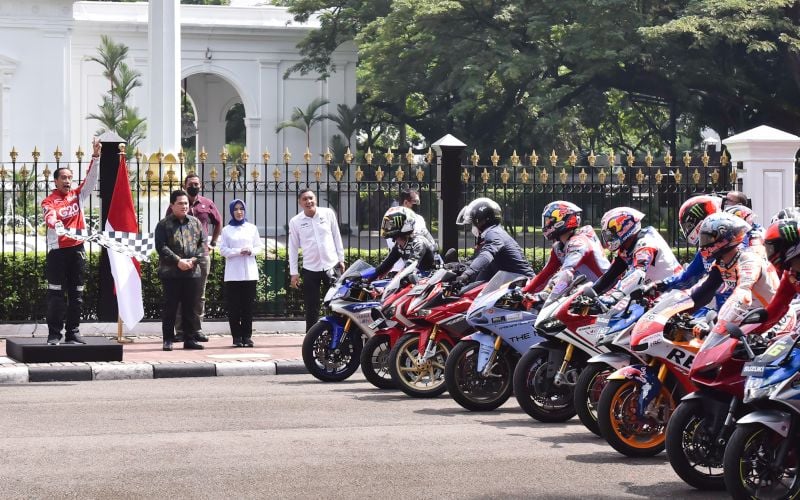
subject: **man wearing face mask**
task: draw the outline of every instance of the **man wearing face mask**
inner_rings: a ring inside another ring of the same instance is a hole
[[[489,279],[498,271],[506,271],[532,277],[534,273],[517,242],[501,227],[502,216],[500,206],[492,200],[487,198],[478,198],[462,209],[457,219],[456,223],[461,225],[472,224],[472,234],[482,242],[478,251],[465,271],[457,278],[457,282],[463,285],[475,281],[483,281]]]
[[[222,219],[220,213],[212,200],[199,194],[201,189],[201,181],[197,173],[191,172],[184,179],[184,191],[188,194],[189,206],[188,215],[195,217],[199,220],[206,234],[210,236],[206,249],[208,257],[199,262],[200,272],[200,281],[198,285],[199,297],[193,306],[195,314],[200,318],[201,328],[195,335],[195,340],[202,342],[207,342],[208,338],[202,331],[202,321],[204,317],[205,295],[206,286],[210,269],[211,253],[216,246],[222,230]],[[182,314],[182,309],[179,305],[175,325],[175,341],[179,342],[183,341],[184,329]],[[166,216],[172,213],[171,205],[166,212]],[[208,227],[213,224],[213,229]]]

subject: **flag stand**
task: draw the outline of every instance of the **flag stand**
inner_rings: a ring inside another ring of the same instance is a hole
[[[123,337],[123,324],[122,320],[118,316],[117,327],[117,342],[120,343],[132,343],[134,339],[130,338]]]

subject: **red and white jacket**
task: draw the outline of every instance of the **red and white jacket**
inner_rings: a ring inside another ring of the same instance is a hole
[[[80,185],[75,189],[71,190],[65,195],[56,189],[42,201],[41,206],[44,213],[44,220],[47,227],[46,238],[48,251],[60,248],[67,248],[79,245],[83,242],[64,236],[57,236],[55,226],[58,221],[62,222],[65,229],[86,229],[83,208],[89,196],[96,186],[99,177],[100,165],[99,158],[93,157],[89,165],[86,175]]]

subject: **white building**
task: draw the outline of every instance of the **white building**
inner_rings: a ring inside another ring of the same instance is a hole
[[[42,161],[52,161],[52,152],[57,145],[69,159],[79,144],[86,150],[99,124],[86,116],[96,111],[109,84],[101,72],[101,65],[87,59],[96,55],[102,33],[129,47],[128,64],[141,73],[143,86],[134,91],[133,103],[147,119],[148,137],[139,147],[146,155],[159,151],[176,153],[180,146],[180,89],[184,79],[197,116],[197,144],[208,152],[208,162],[216,161],[224,144],[225,114],[237,101],[244,104],[247,150],[252,159],[259,159],[266,149],[276,158],[288,147],[298,161],[307,147],[304,133],[292,128],[276,134],[275,125],[289,118],[294,107],[304,108],[317,96],[332,101],[323,111],[334,113],[338,103],[356,105],[355,69],[357,56],[354,45],[343,46],[334,56],[337,71],[325,82],[312,75],[294,74],[284,80],[284,71],[301,59],[295,45],[319,24],[313,18],[306,24],[295,23],[286,9],[240,0],[232,6],[200,6],[178,5],[178,0],[154,0],[149,3],[75,2],[71,0],[0,0],[0,161],[7,162],[13,146],[19,154],[20,161],[30,161],[30,152],[38,146]],[[316,155],[325,151],[329,136],[337,132],[334,124],[326,120],[312,129],[311,150]]]

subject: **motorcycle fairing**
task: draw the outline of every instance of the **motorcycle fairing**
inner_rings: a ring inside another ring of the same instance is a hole
[[[606,364],[617,370],[624,368],[630,365],[631,361],[631,355],[619,352],[607,352],[609,353],[604,353],[591,357],[588,361],[588,363],[601,364]]]
[[[766,426],[783,437],[787,439],[791,423],[791,413],[775,410],[757,410],[746,415],[737,421],[737,425],[744,424],[758,424]]]
[[[494,350],[495,337],[496,336],[481,332],[475,332],[469,336],[470,340],[476,341],[479,345],[477,365],[477,372],[482,373],[490,358]]]
[[[360,330],[370,336],[374,333],[368,326],[372,321],[372,309],[381,305],[376,301],[368,302],[340,303],[331,304],[332,311],[352,319]],[[339,332],[334,332],[330,346],[333,350],[337,348],[342,337],[343,325],[339,325]],[[331,318],[327,315],[326,318]]]

